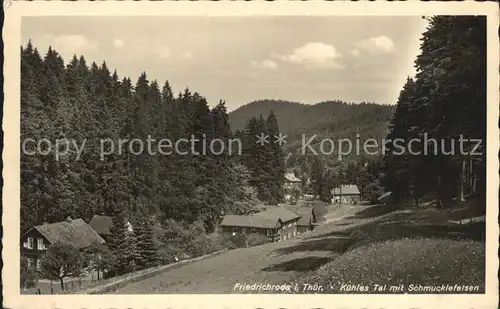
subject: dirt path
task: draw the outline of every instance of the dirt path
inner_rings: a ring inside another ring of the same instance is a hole
[[[338,254],[331,247],[339,245],[336,237],[325,237],[323,245],[313,250],[300,250],[300,247],[308,242],[307,237],[317,237],[330,231],[352,227],[356,222],[348,218],[361,210],[367,210],[368,206],[342,206],[330,211],[326,221],[308,235],[304,235],[300,238],[248,248],[232,250],[220,255],[170,270],[151,278],[131,284],[115,292],[119,294],[178,293],[242,293],[234,288],[237,283],[243,284],[266,283],[278,284],[290,282],[297,276],[304,272],[311,271],[328,262]],[[349,224],[343,225],[338,224],[347,220]]]

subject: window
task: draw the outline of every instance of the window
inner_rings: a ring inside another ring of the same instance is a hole
[[[34,241],[32,237],[28,237],[27,240],[26,246],[25,247],[29,249],[33,249]]]
[[[37,259],[36,262],[36,268],[37,270],[41,270],[41,259]]]
[[[250,231],[251,234],[253,234],[257,233],[257,230],[254,228],[253,227]]]
[[[44,243],[43,238],[37,238],[37,249],[40,250],[45,250],[45,246]]]

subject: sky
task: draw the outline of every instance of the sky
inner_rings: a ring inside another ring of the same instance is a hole
[[[395,104],[400,91],[407,77],[415,74],[413,63],[419,52],[420,38],[427,25],[426,21],[419,16],[306,16],[226,17],[170,16],[147,17],[133,16],[49,16],[39,17],[24,17],[22,21],[22,40],[24,44],[30,39],[43,55],[50,45],[62,55],[66,63],[74,55],[84,55],[88,63],[105,61],[111,70],[116,69],[120,77],[130,77],[134,83],[144,70],[150,81],[155,79],[162,85],[167,79],[176,93],[183,91],[186,87],[206,97],[210,105],[214,106],[221,100],[225,100],[229,111],[255,100],[264,99],[280,99],[309,104],[330,100],[341,100],[349,102],[374,102],[386,104]]]

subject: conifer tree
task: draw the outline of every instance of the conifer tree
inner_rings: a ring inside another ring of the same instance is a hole
[[[405,154],[397,157],[391,149],[384,159],[384,185],[393,190],[396,199],[415,198],[417,203],[420,195],[430,193],[436,197],[441,207],[450,207],[457,196],[463,201],[465,185],[469,187],[469,193],[484,196],[485,170],[485,158],[484,153],[473,160],[468,156],[460,154],[456,146],[454,154],[444,153],[450,151],[453,143],[457,143],[460,137],[484,140],[486,132],[485,124],[486,114],[486,22],[484,17],[472,16],[437,16],[429,19],[429,27],[423,34],[421,47],[422,51],[415,63],[418,72],[415,81],[408,80],[400,95],[397,108],[395,112],[389,137],[400,137],[407,141],[412,138],[431,139],[438,141],[436,146],[428,144],[431,154]]]
[[[272,110],[267,119],[266,126],[267,126],[270,139],[270,148],[271,172],[272,204],[276,204],[283,201],[284,199],[283,189],[284,183],[285,166],[283,150],[277,139],[281,136],[276,116]]]
[[[124,215],[124,211],[118,208],[112,218],[112,224],[110,230],[110,234],[108,242],[108,246],[115,257],[115,263],[113,270],[117,275],[125,273],[131,269],[131,264],[136,256],[135,245],[132,233],[128,229],[127,221]]]
[[[136,236],[136,264],[141,268],[145,268],[155,266],[158,261],[158,250],[155,236],[153,228],[153,222],[149,219],[141,219],[136,222],[134,231]]]

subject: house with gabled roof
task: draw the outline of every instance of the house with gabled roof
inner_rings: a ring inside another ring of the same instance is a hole
[[[361,199],[361,194],[359,189],[357,185],[351,184],[347,185],[343,185],[339,187],[337,187],[331,190],[332,198],[333,196],[332,201],[334,203],[351,204],[356,204],[360,203]]]
[[[113,218],[109,216],[101,215],[94,215],[94,216],[89,223],[90,227],[96,231],[103,239],[107,241],[111,232],[111,227],[113,223]],[[133,228],[131,223],[128,221],[125,223],[127,224],[127,228],[129,232],[133,232]]]
[[[300,216],[284,207],[278,206],[266,206],[264,207],[258,207],[250,211],[243,215],[226,215],[220,225],[223,235],[227,237],[239,234],[258,234],[267,236],[268,241],[272,242],[289,239],[295,237],[297,234],[297,223],[300,218]]]
[[[297,233],[300,234],[313,230],[317,223],[317,217],[315,211],[313,207],[301,206],[289,206],[288,209],[296,213],[300,216],[300,218],[297,222]]]
[[[54,223],[38,225],[33,227],[24,233],[21,237],[21,256],[26,257],[28,261],[28,267],[35,267],[39,270],[41,263],[41,259],[50,245],[56,243],[65,243],[73,245],[79,250],[83,250],[96,243],[102,244],[106,241],[82,219],[74,219],[68,218],[64,221]]]
[[[302,182],[301,179],[297,178],[294,173],[287,172],[284,176],[284,183],[283,187],[284,191],[284,195],[285,201],[292,201],[292,200],[300,198],[301,192],[301,186]],[[297,192],[299,192],[299,196],[295,196]]]

